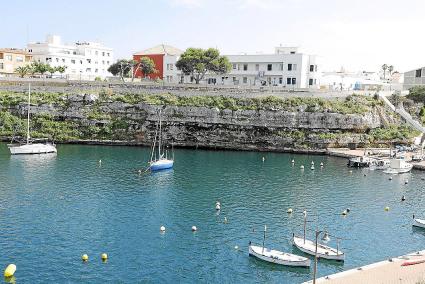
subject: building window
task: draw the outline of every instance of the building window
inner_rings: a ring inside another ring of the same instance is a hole
[[[98,73],[98,69],[95,69],[95,73]]]
[[[75,60],[71,60],[71,63],[74,64],[75,64],[76,61]]]
[[[80,64],[83,64],[83,60],[80,60]]]
[[[287,85],[291,85],[291,78],[287,78]]]
[[[95,51],[95,55],[98,55],[98,51]]]
[[[237,64],[233,64],[233,69],[236,70],[237,68]]]
[[[268,64],[267,67],[267,69],[268,71],[272,71],[272,64]]]
[[[292,78],[292,85],[296,85],[296,78]]]
[[[23,62],[23,57],[21,56],[17,56],[16,58],[16,62]]]
[[[417,69],[415,73],[415,77],[418,78],[422,77],[422,69]]]
[[[282,71],[283,71],[284,65],[285,64],[281,63],[279,65],[279,70]]]
[[[103,59],[102,62],[103,66],[105,63],[105,61]]]
[[[293,64],[292,68],[294,72],[295,71],[297,70],[297,64]]]
[[[56,62],[59,62],[59,58],[56,58]]]
[[[255,66],[255,70],[258,71],[259,71],[259,64],[256,64]]]
[[[281,77],[279,77],[279,84],[282,85],[283,83],[283,78]],[[283,64],[282,63],[282,65],[283,65]]]
[[[86,72],[91,72],[91,68],[86,68]]]
[[[0,63],[0,69],[4,69],[4,63]]]
[[[246,71],[248,70],[248,64],[244,64],[243,66],[243,70]]]
[[[67,61],[64,59],[62,59],[62,62],[65,63]]]
[[[102,52],[102,56],[105,56],[105,52]]]
[[[315,68],[314,69],[314,65],[310,65],[310,72],[314,72]]]
[[[288,64],[287,68],[288,66],[287,70],[289,71],[292,71],[292,66],[293,68],[292,64]]]
[[[246,84],[247,84],[247,77],[243,77],[243,83]]]
[[[110,55],[110,53],[107,53],[108,58]]]
[[[52,58],[46,58],[46,62],[48,63],[52,61]]]
[[[309,79],[309,86],[312,86],[314,81],[313,79]]]
[[[73,55],[76,55],[77,54],[76,51],[73,51]]]
[[[91,64],[91,59],[87,59],[87,63]]]

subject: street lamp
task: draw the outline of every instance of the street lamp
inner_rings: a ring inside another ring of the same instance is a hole
[[[318,244],[318,240],[319,236],[323,233],[323,240],[329,241],[330,239],[329,235],[327,231],[320,231],[316,230],[315,233],[315,254],[314,261],[313,280],[313,284],[316,284],[317,266],[318,256],[317,258]],[[339,250],[338,238],[337,239],[337,255]]]

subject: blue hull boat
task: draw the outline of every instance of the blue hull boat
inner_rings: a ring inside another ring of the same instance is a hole
[[[162,160],[155,161],[150,164],[150,170],[153,171],[157,171],[169,169],[173,167],[173,160],[164,159],[160,159]]]

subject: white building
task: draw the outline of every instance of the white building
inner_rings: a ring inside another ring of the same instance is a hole
[[[209,74],[206,79],[209,84],[228,85],[257,86],[276,86],[289,89],[310,88],[319,88],[320,84],[321,73],[320,73],[316,56],[299,53],[297,47],[275,47],[275,54],[230,55],[226,55],[232,65],[232,69],[228,74],[220,75]]]
[[[404,82],[403,86],[404,90],[407,90],[415,86],[425,86],[425,67],[424,67],[413,70],[404,73]]]
[[[113,49],[106,47],[100,43],[90,42],[78,42],[71,44],[65,44],[61,42],[61,37],[54,35],[49,35],[45,42],[28,43],[27,48],[32,57],[34,61],[49,63],[52,67],[63,66],[67,66],[65,73],[62,75],[71,80],[93,80],[97,77],[103,79],[106,77],[111,75],[107,70],[110,65],[114,63],[113,54]]]

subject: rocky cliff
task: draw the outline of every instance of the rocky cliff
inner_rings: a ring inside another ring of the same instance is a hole
[[[34,94],[31,110],[32,122],[32,137],[49,136],[59,142],[75,142],[85,140],[114,142],[148,145],[152,142],[158,120],[158,113],[161,109],[165,140],[176,146],[249,150],[264,150],[283,151],[291,149],[318,149],[330,146],[347,146],[349,142],[364,143],[376,140],[373,136],[373,131],[381,128],[385,124],[397,122],[395,118],[387,115],[382,105],[372,98],[353,97],[338,101],[319,99],[278,99],[270,97],[255,99],[232,99],[220,97],[200,97],[182,98],[167,94],[163,95],[117,95],[105,93],[95,94]],[[7,139],[17,133],[24,135],[27,107],[24,93],[3,93],[0,97],[0,136]]]

